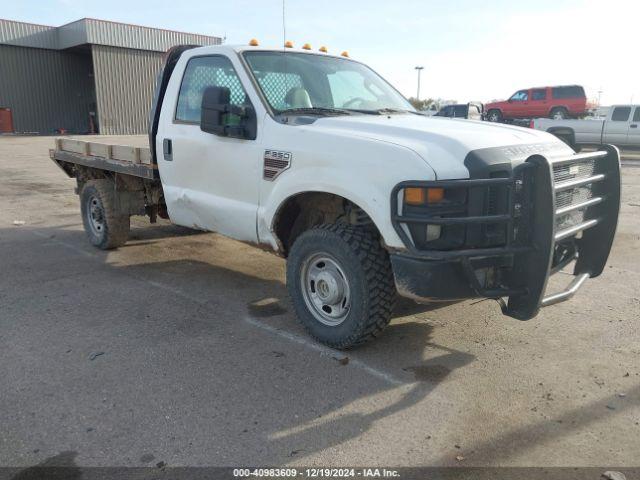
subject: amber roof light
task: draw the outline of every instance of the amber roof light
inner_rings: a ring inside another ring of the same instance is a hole
[[[286,41],[284,45],[285,48],[293,48],[294,46],[292,41]]]
[[[257,39],[254,38],[250,40],[249,43],[250,46],[259,46],[259,43]]]

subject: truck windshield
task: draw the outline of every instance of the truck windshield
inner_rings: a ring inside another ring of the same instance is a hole
[[[312,113],[316,111],[321,115],[333,110],[337,113],[362,112],[364,113],[406,111],[416,112],[407,100],[384,80],[365,65],[350,60],[322,55],[291,52],[265,51],[244,52],[245,58],[266,100],[277,114],[297,110],[303,113]]]

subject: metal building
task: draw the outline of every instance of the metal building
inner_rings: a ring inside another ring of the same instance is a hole
[[[156,75],[161,65],[163,53],[172,46],[180,44],[208,45],[221,44],[221,38],[86,18],[58,27],[46,26],[0,19],[0,132],[12,130],[18,133],[54,134],[63,131],[71,133],[135,134],[145,133]]]

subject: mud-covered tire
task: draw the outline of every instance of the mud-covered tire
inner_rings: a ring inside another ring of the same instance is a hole
[[[105,179],[89,180],[84,185],[80,194],[81,213],[85,231],[92,245],[104,250],[113,249],[124,245],[128,239],[130,228],[130,215],[117,215],[115,208],[115,194],[113,181]]]
[[[396,293],[393,274],[388,254],[382,247],[377,236],[369,229],[343,224],[323,224],[306,231],[297,238],[290,251],[287,266],[287,286],[297,317],[310,335],[320,342],[333,348],[346,349],[360,345],[376,337],[389,323],[396,299]],[[340,274],[346,278],[349,294],[349,301],[344,318],[337,325],[328,325],[321,320],[321,313],[309,298],[312,293],[308,276],[304,273],[309,270],[309,262],[313,263],[316,258],[328,258],[336,264]]]

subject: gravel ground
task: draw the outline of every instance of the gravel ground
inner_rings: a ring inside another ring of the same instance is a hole
[[[0,466],[28,466],[65,457],[82,466],[153,465],[163,461],[168,466],[301,465],[346,465],[637,466],[640,462],[640,258],[640,168],[623,168],[624,191],[621,221],[612,256],[604,275],[588,282],[573,300],[547,309],[530,322],[520,322],[502,316],[493,301],[424,306],[402,302],[385,334],[375,342],[346,354],[319,346],[307,337],[297,323],[285,294],[283,259],[219,236],[135,219],[130,244],[109,254],[92,248],[83,234],[73,182],[46,157],[52,138],[2,137],[0,141],[0,434]]]

